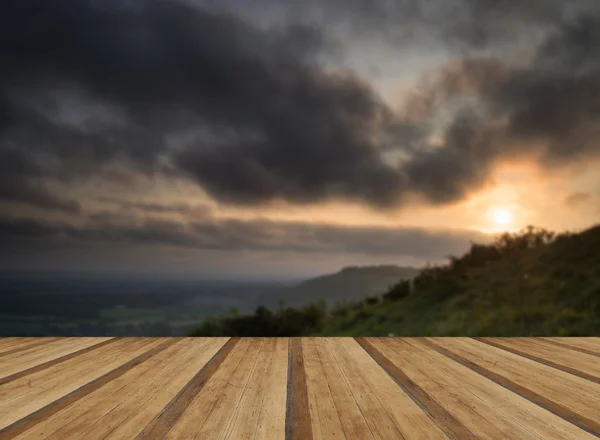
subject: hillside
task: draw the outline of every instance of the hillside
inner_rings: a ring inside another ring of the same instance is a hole
[[[392,265],[383,265],[381,266],[347,267],[336,273],[309,279],[297,285],[284,288],[279,291],[263,295],[258,298],[257,304],[272,308],[277,307],[281,300],[287,306],[303,306],[323,300],[330,306],[351,302],[360,301],[370,296],[379,294],[403,279],[408,279],[413,277],[418,273],[417,269]]]
[[[502,250],[496,254],[487,246],[474,246],[469,253],[447,266],[428,270],[415,280],[415,290],[403,298],[393,298],[395,292],[390,292],[389,299],[373,305],[362,304],[355,309],[328,319],[319,334],[372,335],[474,335],[522,336],[531,335],[600,335],[600,226],[578,234],[560,236],[548,243],[531,243],[523,248],[513,247],[500,240],[496,247]],[[527,239],[525,232],[518,237]]]
[[[517,234],[504,234],[490,245],[473,244],[465,255],[453,258],[444,266],[426,268],[414,279],[414,283],[400,282],[381,296],[330,310],[315,305],[298,309],[288,308],[274,313],[264,308],[259,308],[254,315],[215,319],[204,324],[194,334],[261,335],[369,335],[424,336],[428,335],[449,336],[542,336],[549,335],[582,336],[600,335],[600,225],[580,233],[555,235],[542,229],[529,228]]]

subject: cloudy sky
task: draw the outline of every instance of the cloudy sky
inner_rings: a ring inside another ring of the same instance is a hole
[[[319,274],[350,264],[421,264],[465,251],[470,240],[485,240],[501,230],[516,230],[530,224],[561,231],[585,228],[600,218],[600,4],[595,0],[222,0],[23,0],[0,2],[0,267],[6,269],[97,270],[279,276]]]

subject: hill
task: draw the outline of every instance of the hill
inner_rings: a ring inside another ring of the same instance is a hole
[[[257,305],[261,305],[272,308],[278,306],[281,301],[287,306],[303,306],[325,300],[328,305],[342,304],[350,302],[360,301],[370,296],[379,294],[403,279],[408,279],[413,277],[418,273],[417,269],[392,265],[382,265],[380,266],[346,267],[336,273],[313,278],[294,286],[287,287],[281,290],[260,296],[257,301]]]
[[[254,315],[221,317],[207,322],[193,334],[200,335],[308,335],[385,336],[391,333],[397,336],[600,336],[600,225],[582,232],[556,235],[545,230],[529,227],[521,233],[500,235],[492,244],[472,244],[470,250],[461,257],[452,257],[447,265],[425,268],[412,281],[400,281],[380,297],[370,298],[330,310],[316,305],[300,308],[288,308],[273,312],[265,308],[259,308]]]

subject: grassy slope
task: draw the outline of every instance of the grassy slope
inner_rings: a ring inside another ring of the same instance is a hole
[[[386,335],[390,333],[397,335],[498,335],[506,336],[529,335],[600,335],[600,225],[583,233],[561,237],[551,244],[520,251],[480,267],[465,267],[450,271],[437,279],[417,284],[415,291],[406,298],[369,305],[363,303],[345,311],[345,316],[331,316],[317,334],[324,335]]]
[[[400,280],[411,278],[419,272],[415,269],[391,266],[355,267],[346,268],[337,273],[314,278],[272,294],[262,296],[258,299],[259,304],[272,308],[276,307],[281,299],[287,306],[301,306],[324,300],[332,306],[339,302],[359,301],[369,296],[378,295]]]

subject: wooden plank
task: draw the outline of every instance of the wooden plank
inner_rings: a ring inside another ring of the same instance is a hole
[[[403,439],[433,439],[438,440],[448,438],[433,421],[394,381],[356,341],[350,338],[332,338],[327,340],[331,351],[344,375],[367,422],[376,438]]]
[[[593,338],[540,338],[544,341],[550,342],[550,343],[591,355],[600,357],[600,344],[597,346],[590,341],[586,341]]]
[[[344,439],[345,435],[339,415],[334,403],[334,399],[322,366],[322,363],[315,342],[315,338],[302,338],[303,356],[307,387],[307,394],[309,406],[310,420],[312,435],[315,440],[320,440],[332,438],[340,439]]]
[[[0,357],[0,379],[7,377],[70,354],[99,343],[112,339],[113,338],[64,338],[39,346],[35,346],[12,354],[8,356]]]
[[[35,373],[59,364],[84,354],[98,349],[114,342],[119,339],[109,338],[107,339],[99,338],[94,345],[91,345],[76,351],[54,359],[8,376],[0,378],[0,385]]]
[[[41,338],[4,338],[7,339],[11,339],[10,341],[4,340],[0,343],[0,356],[4,356],[11,355],[20,351],[27,349],[44,345],[61,339],[57,337],[43,337]]]
[[[217,342],[219,347],[218,351],[211,349],[210,354],[213,355],[209,358],[203,357],[206,361],[202,368],[197,372],[159,414],[157,414],[135,438],[138,440],[147,439],[164,438],[185,411],[190,403],[199,393],[229,355],[240,340],[236,338],[225,340],[221,337]]]
[[[585,380],[497,348],[488,346],[466,338],[427,338],[427,344],[437,351],[533,402],[594,435],[600,436],[600,399],[600,386],[590,383]]]
[[[330,352],[326,338],[315,338],[314,343],[319,359],[320,364],[332,396],[334,405],[344,432],[345,439],[373,439],[374,435],[361,410],[349,386],[332,353]]]
[[[211,438],[213,437],[200,437],[199,432],[206,423],[209,417],[215,410],[222,413],[227,410],[231,410],[231,404],[221,399],[227,387],[240,387],[240,377],[244,374],[237,371],[248,361],[248,357],[253,355],[248,352],[251,345],[251,338],[242,338],[235,345],[229,354],[200,391],[188,405],[164,438],[169,440],[178,439]],[[254,349],[254,355],[258,354]]]
[[[98,357],[92,356],[94,353],[87,353],[69,360],[62,364],[45,369],[25,377],[8,382],[0,386],[0,396],[5,398],[0,400],[0,408],[3,403],[9,404],[20,401],[29,402],[45,390],[57,390],[63,385],[68,384],[75,376],[79,377],[90,370],[91,366],[98,364],[100,359],[110,353],[110,356],[122,353],[125,349],[143,347],[156,342],[149,338],[134,338],[130,339],[118,341],[113,344],[102,347],[97,351]],[[64,373],[68,370],[68,374]]]
[[[132,368],[119,378],[74,403],[43,423],[22,434],[26,436],[32,436],[36,432],[41,438],[48,439],[90,438],[95,435],[84,431],[95,424],[98,420],[107,417],[110,426],[110,414],[131,396],[143,389],[161,374],[164,367],[163,361],[169,356],[174,362],[179,360],[183,346],[181,341],[177,340],[176,342],[147,361]],[[117,383],[121,383],[118,393],[106,393]],[[108,434],[104,430],[108,427],[105,425],[98,429],[104,435]],[[128,380],[124,384],[123,380]],[[38,434],[42,430],[43,434]]]
[[[88,413],[94,410],[96,406],[101,405],[112,398],[119,399],[123,391],[134,382],[143,382],[147,377],[151,375],[154,368],[161,363],[161,359],[171,356],[178,349],[179,341],[175,341],[175,343],[156,354],[144,362],[137,364],[120,376],[115,378],[101,387],[86,395],[62,410],[54,414],[45,420],[39,423],[15,438],[17,440],[26,440],[29,438],[36,438],[45,439],[60,429],[73,424],[78,418],[87,417]]]
[[[583,350],[583,352],[592,352],[590,353],[595,355],[600,354],[600,337],[548,337],[546,338],[537,338],[539,339],[551,341],[571,348],[575,348]]]
[[[454,440],[473,440],[477,438],[473,433],[454,416],[428,394],[426,390],[409,377],[403,369],[398,366],[395,361],[396,353],[387,346],[383,345],[383,341],[370,338],[356,338],[357,341],[407,394],[424,411],[433,419],[448,438]]]
[[[18,362],[29,362],[33,365],[25,365],[26,368],[36,365],[35,361],[36,357],[51,356],[52,352],[70,347],[73,342],[77,341],[77,338],[44,338],[44,344],[39,344],[39,348],[30,345],[35,343],[35,342],[24,340],[23,342],[17,343],[16,348],[20,348],[10,355],[8,359],[0,358],[0,367],[5,367],[10,364],[14,366]],[[0,368],[0,377],[4,376],[3,372]],[[49,359],[45,359],[38,363],[44,362],[53,358],[51,357]],[[18,369],[10,372],[9,374],[19,371]]]
[[[189,389],[194,386],[199,390],[204,385],[230,351],[230,346],[224,347],[232,339],[225,337],[218,338],[207,338],[208,343],[204,345],[204,351],[201,357],[184,366],[183,370],[192,369],[195,374],[191,381],[181,384],[181,380],[187,378],[187,374],[181,377],[179,372],[168,385],[167,392],[161,388],[151,399],[144,404],[144,411],[130,418],[116,430],[106,437],[106,440],[119,440],[125,438],[136,438],[145,426],[147,426],[164,413],[164,409],[168,407],[178,396],[183,396],[187,389],[190,395],[195,391]],[[184,401],[184,397],[182,397],[177,401]]]
[[[301,338],[292,338],[289,345],[289,349],[287,398],[286,427],[285,436],[286,440],[301,440],[303,439],[312,440],[312,431],[310,425],[310,416],[306,378],[302,341]]]
[[[401,433],[388,413],[357,369],[357,362],[353,359],[349,359],[346,351],[340,345],[340,338],[328,338],[324,340],[325,349],[331,354],[338,369],[355,403],[358,407],[373,437],[379,439],[405,439]]]
[[[230,416],[239,412],[240,403],[255,369],[259,363],[261,349],[265,343],[265,339],[252,338],[247,351],[233,374],[230,378],[217,402],[201,427],[198,432],[197,437],[210,439],[221,440],[227,438],[235,419]]]
[[[146,361],[159,352],[167,348],[175,342],[175,340],[156,339],[142,345],[138,344],[135,348],[130,345],[128,351],[130,360],[124,363],[121,362],[121,358],[106,363],[103,367],[95,370],[96,377],[90,381],[90,376],[83,377],[81,381],[76,381],[72,391],[66,393],[64,387],[57,391],[50,389],[51,395],[44,400],[38,399],[36,405],[38,409],[31,413],[31,408],[24,409],[17,407],[16,413],[0,409],[1,419],[0,440],[11,440],[36,425],[48,419],[57,413],[108,383],[114,379],[119,377],[137,365]],[[83,381],[83,386],[77,386]],[[111,369],[116,364],[120,365]],[[108,371],[104,371],[108,365]]]
[[[228,439],[252,439],[255,433],[264,395],[263,391],[268,381],[268,373],[273,361],[274,350],[276,341],[273,339],[263,339],[263,344],[258,354],[258,358],[240,398],[239,402],[230,414],[225,432],[222,437]],[[285,414],[285,407],[279,409]]]
[[[6,349],[11,347],[20,345],[29,342],[34,341],[41,338],[25,337],[0,337],[0,352]]]
[[[163,352],[153,358],[154,364],[148,374],[133,381],[119,391],[117,395],[105,400],[71,424],[63,427],[50,436],[47,440],[61,440],[67,438],[84,438],[88,440],[135,438],[142,430],[147,423],[152,421],[161,411],[207,363],[224,344],[223,340],[190,339],[181,341],[170,348],[168,353]]]
[[[101,348],[93,352],[87,353],[65,362],[17,380],[7,383],[0,387],[0,429],[10,425],[50,404],[54,401],[73,392],[107,373],[166,341],[166,339],[135,339],[133,340],[119,341]]]
[[[287,391],[289,355],[289,338],[276,338],[272,359],[267,376],[268,380],[263,384],[264,390],[254,440],[260,440],[283,439],[285,436]]]
[[[531,402],[444,356],[415,339],[389,338],[373,341],[374,345],[412,380],[471,432],[474,438],[505,439],[538,439],[555,438],[576,440],[591,439],[596,437]]]
[[[554,345],[541,342],[536,342],[528,338],[474,338],[477,340],[552,367],[583,378],[596,383],[600,384],[600,362],[593,356],[572,350],[568,350]]]
[[[496,439],[543,440],[547,439],[586,440],[600,437],[600,384],[563,369],[574,368],[588,376],[598,371],[598,355],[591,353],[600,338],[525,338],[509,340],[511,347],[542,359],[544,363],[470,338],[223,338],[115,338],[55,356],[84,338],[60,338],[53,341],[30,338],[0,339],[0,350],[16,350],[0,359],[18,359],[21,365],[33,362],[33,366],[19,371],[11,380],[0,385],[0,440],[39,440],[196,439],[347,439]],[[546,362],[559,363],[560,370]]]

